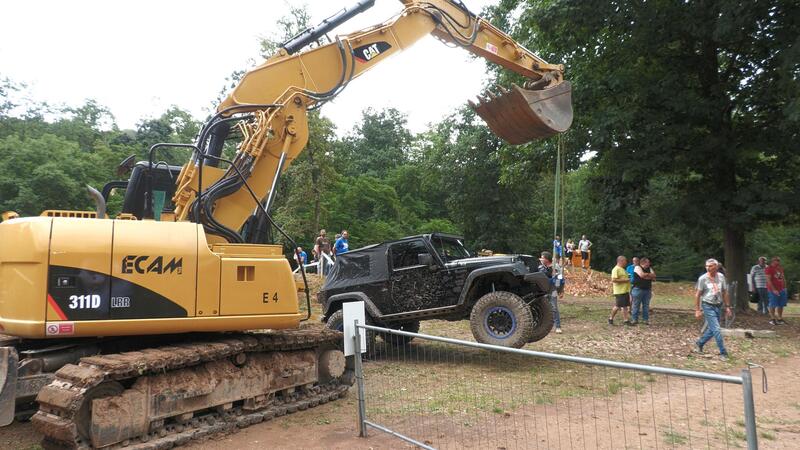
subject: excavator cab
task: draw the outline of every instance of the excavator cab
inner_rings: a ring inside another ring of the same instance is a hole
[[[518,145],[538,139],[544,139],[565,131],[570,127],[573,119],[571,96],[571,82],[563,81],[555,85],[542,89],[525,89],[514,84],[511,89],[499,87],[499,93],[488,92],[483,96],[479,96],[480,103],[469,102],[471,106],[495,134],[511,144]]]

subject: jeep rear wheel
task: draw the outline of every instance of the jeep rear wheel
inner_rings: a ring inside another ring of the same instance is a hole
[[[470,317],[470,324],[473,335],[478,342],[508,347],[519,348],[525,345],[529,340],[533,324],[533,319],[531,310],[519,296],[510,292],[502,291],[497,291],[483,295],[473,307]]]
[[[532,313],[533,322],[532,331],[528,342],[535,342],[540,340],[547,336],[551,331],[554,323],[554,316],[552,308],[547,295],[539,295],[538,297],[534,294],[529,294],[522,299],[529,305]]]
[[[326,322],[326,327],[330,329],[342,332],[344,331],[344,321],[343,312],[340,308],[331,315]],[[375,356],[376,347],[375,342],[375,332],[370,330],[366,330],[367,350],[363,357],[371,358]],[[371,318],[367,314],[366,319],[366,324],[373,325]]]
[[[397,335],[383,332],[379,334],[383,341],[399,347],[407,345],[415,337],[409,336]],[[420,328],[420,321],[409,321],[400,323],[392,324],[387,327],[388,328],[414,333],[418,333]]]

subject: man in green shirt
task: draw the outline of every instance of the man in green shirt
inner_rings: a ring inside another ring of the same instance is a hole
[[[625,324],[630,325],[629,315],[630,301],[630,290],[631,288],[630,279],[626,269],[627,260],[625,256],[618,256],[616,265],[611,272],[611,278],[615,300],[615,305],[608,320],[608,324],[613,325],[614,316],[622,309]]]

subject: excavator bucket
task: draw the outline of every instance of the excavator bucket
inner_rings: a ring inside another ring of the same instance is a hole
[[[494,133],[501,138],[511,144],[517,145],[526,143],[536,139],[543,139],[565,131],[571,126],[573,115],[571,100],[571,85],[569,81],[564,81],[559,84],[549,88],[538,90],[528,90],[515,85],[510,89],[500,87],[500,95],[489,92],[484,96],[479,97],[480,103],[470,102],[471,107],[480,115]]]

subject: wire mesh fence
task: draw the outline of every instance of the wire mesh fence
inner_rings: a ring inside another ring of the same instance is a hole
[[[607,361],[603,365],[577,362],[553,359],[542,353],[511,350],[517,353],[474,347],[482,344],[418,335],[391,335],[389,330],[366,326],[379,336],[370,354],[366,355],[359,382],[363,382],[364,418],[373,427],[415,440],[423,446],[440,449],[457,448],[530,449],[633,448],[755,448],[754,415],[750,437],[747,432],[745,406],[750,381],[748,372],[741,377],[708,374],[703,378],[684,376],[689,372],[654,367],[652,371],[632,370],[637,365]],[[572,358],[564,355],[550,355],[560,358]]]

